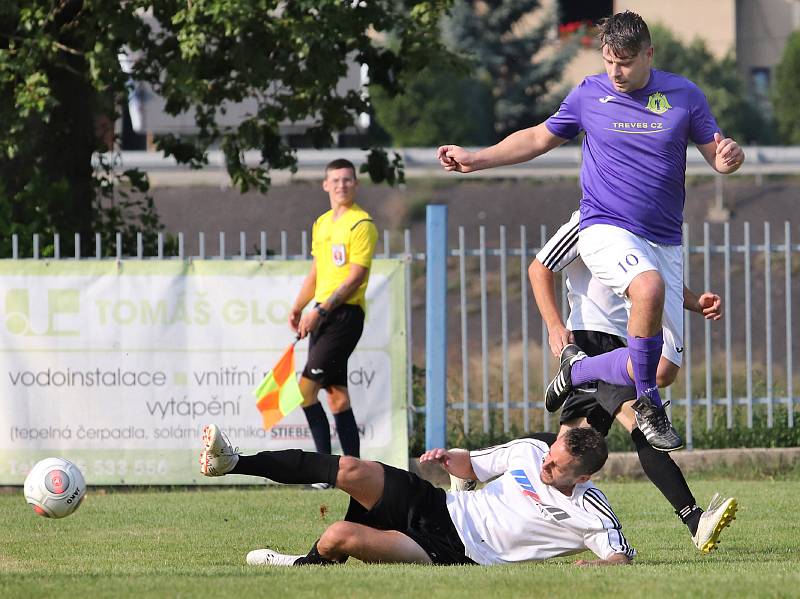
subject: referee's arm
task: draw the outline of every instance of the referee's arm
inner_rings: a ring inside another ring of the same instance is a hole
[[[321,305],[323,309],[329,312],[346,302],[358,289],[367,277],[369,269],[359,264],[351,263],[349,272],[347,277],[343,282]]]
[[[343,304],[356,292],[367,276],[369,269],[359,264],[352,263],[347,277],[339,287],[324,301],[319,304],[318,309],[309,310],[299,318],[299,322],[296,329],[301,339],[315,330],[322,322],[323,318],[322,314],[326,314]]]
[[[316,285],[316,260],[314,257],[311,268],[304,280],[289,314],[289,322],[290,328],[294,331],[298,333],[303,309],[314,297]]]

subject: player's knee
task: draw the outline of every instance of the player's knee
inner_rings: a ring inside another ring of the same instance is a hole
[[[636,276],[628,288],[628,295],[632,303],[642,306],[648,306],[656,309],[663,310],[665,294],[665,284],[663,279],[657,271],[646,271]]]
[[[680,367],[662,355],[658,365],[656,382],[659,387],[666,387],[672,384],[675,380],[680,369]]]
[[[339,470],[337,476],[337,487],[342,487],[346,485],[350,485],[362,478],[368,473],[366,462],[357,458],[350,456],[342,456],[339,461]]]
[[[662,388],[670,386],[674,382],[677,377],[677,369],[665,369],[667,370],[657,372],[657,376],[656,381],[658,386]]]
[[[344,521],[340,521],[334,523],[324,531],[317,544],[318,550],[322,556],[342,553],[347,551],[351,546],[354,536],[354,528],[351,523]]]

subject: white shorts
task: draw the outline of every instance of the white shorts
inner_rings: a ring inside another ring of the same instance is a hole
[[[619,227],[603,224],[598,224],[579,231],[578,250],[585,264],[596,278],[625,300],[629,312],[630,302],[626,292],[633,278],[643,272],[654,270],[659,272],[665,284],[665,299],[662,323],[664,340],[662,355],[676,365],[681,366],[683,347],[683,263],[682,246],[656,244]]]

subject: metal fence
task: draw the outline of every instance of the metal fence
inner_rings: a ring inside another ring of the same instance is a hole
[[[696,291],[714,290],[724,298],[725,318],[715,324],[690,314],[685,318],[684,361],[678,380],[664,392],[674,420],[682,427],[689,448],[697,427],[751,427],[761,419],[771,428],[778,418],[793,427],[796,402],[793,369],[793,340],[799,331],[793,316],[793,297],[797,297],[800,278],[800,244],[792,243],[794,227],[787,221],[776,230],[768,221],[757,227],[747,223],[735,228],[728,223],[684,225],[685,283]],[[532,301],[527,275],[528,265],[551,232],[544,226],[529,228],[523,225],[514,228],[458,227],[447,251],[448,358],[447,417],[450,426],[469,432],[553,430],[558,422],[544,410],[543,391],[554,371],[556,360],[548,353],[547,332]],[[159,234],[152,255],[146,255],[141,233],[124,248],[122,234],[117,235],[111,252],[105,252],[99,234],[94,239],[94,255],[82,257],[78,248],[71,256],[62,255],[59,235],[47,240],[33,235],[31,256],[20,256],[18,236],[11,238],[12,259],[101,259],[105,254],[116,260],[193,259],[301,260],[310,258],[307,231],[293,237],[283,230],[276,242],[263,231],[255,241],[240,232],[237,252],[228,253],[225,233],[218,233],[218,253],[207,255],[205,233],[199,233],[190,256],[185,236],[180,233],[171,245]],[[413,383],[412,366],[424,367],[425,293],[417,293],[425,275],[416,266],[426,263],[425,248],[412,248],[410,229],[401,233],[383,231],[376,256],[406,259],[408,280],[406,300],[409,352],[408,377],[410,421],[414,427],[423,425],[417,417],[427,409]],[[562,310],[567,317],[566,288],[561,281]],[[165,247],[175,247],[174,255],[166,254]],[[81,247],[79,236],[69,246]],[[476,238],[478,244],[470,246],[468,240]]]
[[[723,297],[725,317],[716,324],[688,312],[685,320],[684,361],[678,380],[665,391],[671,415],[682,428],[690,448],[696,428],[753,426],[756,419],[771,428],[779,417],[793,427],[796,398],[794,394],[793,343],[798,328],[793,319],[793,299],[800,291],[796,255],[800,246],[792,243],[792,225],[785,221],[776,237],[770,222],[764,222],[755,236],[750,222],[735,231],[729,223],[684,225],[684,280],[694,291],[713,290]],[[458,283],[450,281],[451,305],[457,305],[460,334],[460,376],[452,376],[448,410],[458,412],[464,433],[477,429],[485,433],[495,426],[508,433],[516,425],[520,430],[552,429],[556,424],[543,409],[543,392],[557,364],[548,351],[547,332],[529,298],[526,269],[539,247],[532,246],[528,228],[520,226],[513,241],[509,240],[510,229],[500,226],[495,247],[486,242],[487,228],[478,227],[478,248],[467,247],[465,227],[458,227],[457,245],[449,251]],[[470,273],[477,278],[480,315],[470,323]],[[565,319],[568,312],[565,284],[561,282],[562,309]],[[550,234],[543,225],[536,232],[540,247]],[[698,230],[703,243],[694,245],[691,234]],[[477,350],[480,359],[476,365],[472,352]],[[472,420],[477,417],[481,420],[477,428]],[[470,343],[475,334],[480,343]],[[510,349],[517,345],[514,358]]]

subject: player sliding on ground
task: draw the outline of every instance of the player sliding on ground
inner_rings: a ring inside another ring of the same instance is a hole
[[[552,446],[533,439],[523,439],[477,451],[433,449],[420,456],[420,462],[438,462],[453,476],[484,481],[497,477],[482,490],[471,493],[447,493],[416,475],[378,462],[295,450],[267,451],[247,456],[238,454],[216,424],[204,427],[201,472],[207,476],[238,474],[264,477],[285,484],[329,483],[352,497],[344,519],[329,526],[307,554],[286,555],[267,548],[248,552],[246,560],[249,565],[296,566],[310,564],[324,565],[342,563],[351,556],[368,563],[471,564],[488,565],[541,560],[591,550],[600,559],[575,562],[579,565],[612,565],[629,563],[636,554],[623,535],[621,525],[604,495],[588,479],[604,465],[608,454],[603,436],[591,428],[575,428],[565,432]]]

